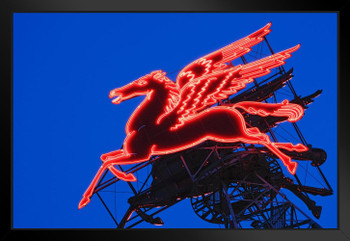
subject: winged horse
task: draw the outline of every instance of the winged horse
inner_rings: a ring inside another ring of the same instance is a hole
[[[126,124],[126,138],[122,149],[114,151],[101,155],[102,164],[79,204],[79,209],[88,204],[96,186],[104,171],[108,169],[119,179],[132,182],[137,180],[131,172],[127,174],[117,169],[115,165],[133,164],[147,161],[153,155],[161,155],[173,153],[195,146],[207,140],[225,143],[239,142],[263,145],[279,158],[291,174],[295,174],[297,167],[297,163],[292,161],[290,157],[284,153],[280,149],[299,152],[306,151],[307,147],[301,144],[294,145],[290,143],[273,143],[268,136],[255,127],[248,127],[239,109],[254,115],[287,117],[286,120],[290,122],[296,122],[303,116],[304,110],[300,105],[289,103],[287,99],[278,104],[246,101],[228,105],[213,105],[242,89],[256,78],[267,75],[271,69],[283,65],[288,57],[299,48],[300,44],[283,51],[244,65],[233,66],[231,61],[249,52],[253,46],[261,42],[270,31],[271,22],[262,28],[246,37],[228,45],[197,60],[186,66],[178,75],[175,83],[166,76],[166,72],[160,70],[154,71],[120,88],[113,89],[108,95],[114,105],[136,96],[145,95],[146,97],[133,113]]]

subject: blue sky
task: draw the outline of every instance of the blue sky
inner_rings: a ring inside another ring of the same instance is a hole
[[[164,69],[174,81],[178,71],[194,60],[243,37],[272,22],[272,32],[267,36],[272,48],[277,52],[301,43],[301,47],[287,62],[285,69],[294,68],[293,85],[299,95],[308,95],[319,89],[324,91],[310,107],[298,124],[308,143],[326,150],[328,159],[321,168],[336,193],[330,197],[312,197],[323,209],[319,224],[327,228],[337,228],[337,32],[337,15],[332,13],[145,13],[15,13],[13,20],[13,228],[113,228],[114,223],[98,199],[94,197],[90,204],[81,210],[77,208],[82,195],[101,164],[99,158],[101,154],[120,148],[125,137],[124,127],[130,115],[144,97],[138,97],[116,105],[111,104],[108,94],[110,90],[124,85],[154,70]],[[164,211],[160,216],[165,223],[164,228],[218,228],[218,226],[207,223],[198,218],[192,209],[188,199]],[[299,168],[301,179],[317,186],[322,184],[304,175],[303,168]],[[293,201],[309,214],[305,206],[286,191]],[[125,208],[125,199],[120,198],[120,209]],[[154,227],[146,224],[140,227]]]

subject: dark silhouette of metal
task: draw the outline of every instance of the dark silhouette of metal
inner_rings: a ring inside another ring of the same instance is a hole
[[[308,195],[332,196],[333,190],[319,167],[326,161],[327,155],[325,151],[319,148],[315,148],[308,144],[296,123],[292,123],[293,127],[302,143],[309,147],[308,151],[299,153],[283,150],[286,154],[299,161],[310,161],[311,166],[317,169],[328,188],[320,188],[303,185],[296,174],[291,178],[285,176],[275,155],[263,147],[238,143],[225,144],[207,141],[190,149],[170,155],[160,156],[153,156],[148,162],[135,165],[124,171],[120,165],[119,168],[127,173],[137,173],[147,167],[151,168],[150,172],[146,175],[142,184],[137,186],[133,183],[128,183],[133,196],[128,199],[129,207],[119,221],[113,214],[100,194],[103,190],[120,180],[115,177],[107,178],[108,169],[96,187],[94,192],[99,198],[119,229],[132,228],[143,222],[147,222],[154,225],[162,225],[163,221],[157,215],[166,209],[185,199],[190,199],[193,210],[202,219],[210,223],[221,225],[225,228],[282,229],[296,229],[323,228],[290,200],[281,192],[282,188],[289,190],[302,201],[303,201],[316,219],[320,217],[322,209]],[[217,104],[222,105],[245,101],[277,102],[276,91],[287,85],[294,98],[289,102],[299,104],[306,109],[322,91],[318,90],[310,95],[303,97],[297,95],[290,81],[293,76],[293,68],[287,71],[281,66],[278,71],[259,82],[255,80],[254,86],[235,96]],[[262,117],[243,112],[247,125],[257,127],[262,132],[269,133],[274,142],[279,142],[272,128],[278,126],[284,117]],[[266,38],[261,44],[266,44],[270,52],[274,53]],[[242,55],[241,62],[247,63],[246,57]]]

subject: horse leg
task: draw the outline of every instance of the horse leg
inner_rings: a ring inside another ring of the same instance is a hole
[[[274,144],[277,148],[284,149],[290,151],[295,151],[300,152],[309,150],[307,149],[309,148],[300,143],[294,145],[291,143],[274,143]],[[246,131],[250,135],[256,135],[259,137],[260,134],[262,134],[258,128],[257,127],[253,127],[251,128],[247,128]],[[260,138],[264,140],[265,140],[265,137],[261,136]]]
[[[309,150],[307,149],[309,148],[304,145],[300,143],[299,143],[295,145],[294,145],[291,143],[275,143],[275,144],[278,148],[283,149],[290,151],[294,151],[301,152]]]
[[[102,162],[109,166],[108,169],[118,178],[125,181],[136,181],[135,177],[132,173],[127,174],[121,171],[114,167],[114,165],[123,165],[137,163],[146,160],[150,157],[150,153],[151,147],[146,145],[145,136],[145,132],[139,132],[133,131],[135,132],[130,133],[125,140],[125,149],[118,150],[107,153],[101,155]],[[123,156],[126,153],[134,153],[132,154],[127,154],[128,158],[118,158]],[[107,164],[109,163],[114,163],[111,165]]]
[[[143,158],[138,155],[126,154],[122,155],[119,155],[117,158],[106,161],[102,164],[100,168],[94,178],[85,192],[79,204],[79,209],[80,209],[85,206],[90,202],[90,199],[93,194],[95,187],[97,183],[106,169],[110,169],[114,168],[113,170],[113,174],[118,178],[125,181],[135,181],[137,180],[133,174],[131,173],[127,174],[124,172],[120,171],[113,167],[113,165],[128,164],[141,162],[146,160],[149,158]]]
[[[255,135],[253,134],[257,135],[255,134],[260,134],[261,133],[259,129],[256,127],[250,127],[252,128],[247,128],[246,131],[247,133]]]
[[[291,161],[291,158],[280,150],[279,151],[279,147],[284,148],[301,149],[304,147],[306,148],[306,147],[300,144],[295,146],[291,144],[287,143],[275,143],[271,142],[269,136],[263,133],[257,132],[258,131],[254,128],[248,128],[245,134],[247,134],[242,138],[247,139],[247,142],[259,144],[263,145],[276,155],[276,156],[280,158],[282,162],[287,168],[290,173],[294,175],[295,174],[298,163],[296,162]]]
[[[124,153],[125,152],[121,149],[118,150],[102,154],[100,158],[103,162],[107,161],[107,160],[115,158],[119,155]]]
[[[105,170],[108,169],[118,178],[124,181],[133,182],[137,180],[135,176],[131,173],[126,174],[125,172],[120,171],[113,166],[116,165],[123,165],[132,164],[136,163],[143,162],[149,159],[150,155],[150,153],[144,153],[132,154],[126,153],[126,155],[123,151],[123,154],[118,155],[111,159],[104,161],[100,168],[97,172],[94,178],[85,192],[79,204],[79,209],[85,206],[90,202],[90,198],[92,195],[99,179],[100,179]]]
[[[104,162],[99,169],[96,174],[89,186],[83,195],[83,197],[80,202],[78,208],[80,209],[85,206],[90,202],[90,198],[92,195],[97,183],[106,169],[110,167],[111,167],[111,162],[115,160],[110,160],[105,162]],[[128,156],[124,154],[119,156],[118,159],[127,157]],[[126,176],[124,172],[124,178],[134,178],[133,175],[131,174],[132,176]],[[121,175],[120,171],[117,172],[112,174],[114,174],[120,176],[122,176]]]
[[[136,181],[132,174],[131,174],[132,176],[127,177],[126,174],[120,171],[116,168],[114,166],[110,166],[108,169],[110,170],[112,174],[113,174],[117,177],[125,181]],[[115,151],[114,151],[107,153],[101,155],[100,159],[104,162],[114,159],[116,159],[119,155],[123,155],[124,153],[124,151],[122,150],[117,150]]]
[[[291,161],[291,158],[287,155],[280,151],[276,145],[275,144],[277,143],[268,142],[266,143],[262,143],[263,145],[273,152],[276,156],[280,158],[283,163],[287,168],[289,172],[293,175],[295,174],[297,167],[298,163],[296,162]]]

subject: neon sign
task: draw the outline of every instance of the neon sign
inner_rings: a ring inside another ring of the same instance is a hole
[[[147,161],[153,155],[161,155],[173,153],[195,146],[207,140],[226,143],[240,142],[263,145],[279,158],[291,174],[295,174],[297,167],[297,163],[292,161],[290,157],[284,153],[280,149],[299,152],[306,151],[307,147],[301,144],[294,145],[290,143],[273,143],[268,136],[255,127],[248,128],[239,109],[254,115],[286,117],[288,122],[296,122],[303,116],[304,110],[300,105],[291,103],[285,100],[281,103],[276,104],[247,101],[236,103],[229,106],[211,106],[220,100],[224,99],[242,89],[256,78],[266,75],[274,68],[283,65],[285,59],[291,57],[291,53],[299,49],[299,45],[247,64],[234,66],[227,64],[249,52],[253,46],[262,41],[264,36],[270,33],[270,23],[263,28],[244,38],[199,59],[186,66],[178,75],[176,83],[170,80],[162,70],[154,71],[138,79],[123,87],[112,90],[109,95],[114,105],[136,96],[145,95],[146,97],[129,118],[125,128],[126,136],[122,150],[117,150],[101,155],[102,165],[95,176],[79,204],[79,209],[88,204],[98,181],[101,177],[104,171],[108,169],[118,178],[125,181],[136,181],[135,176],[131,173],[126,174],[113,166],[133,164]]]

